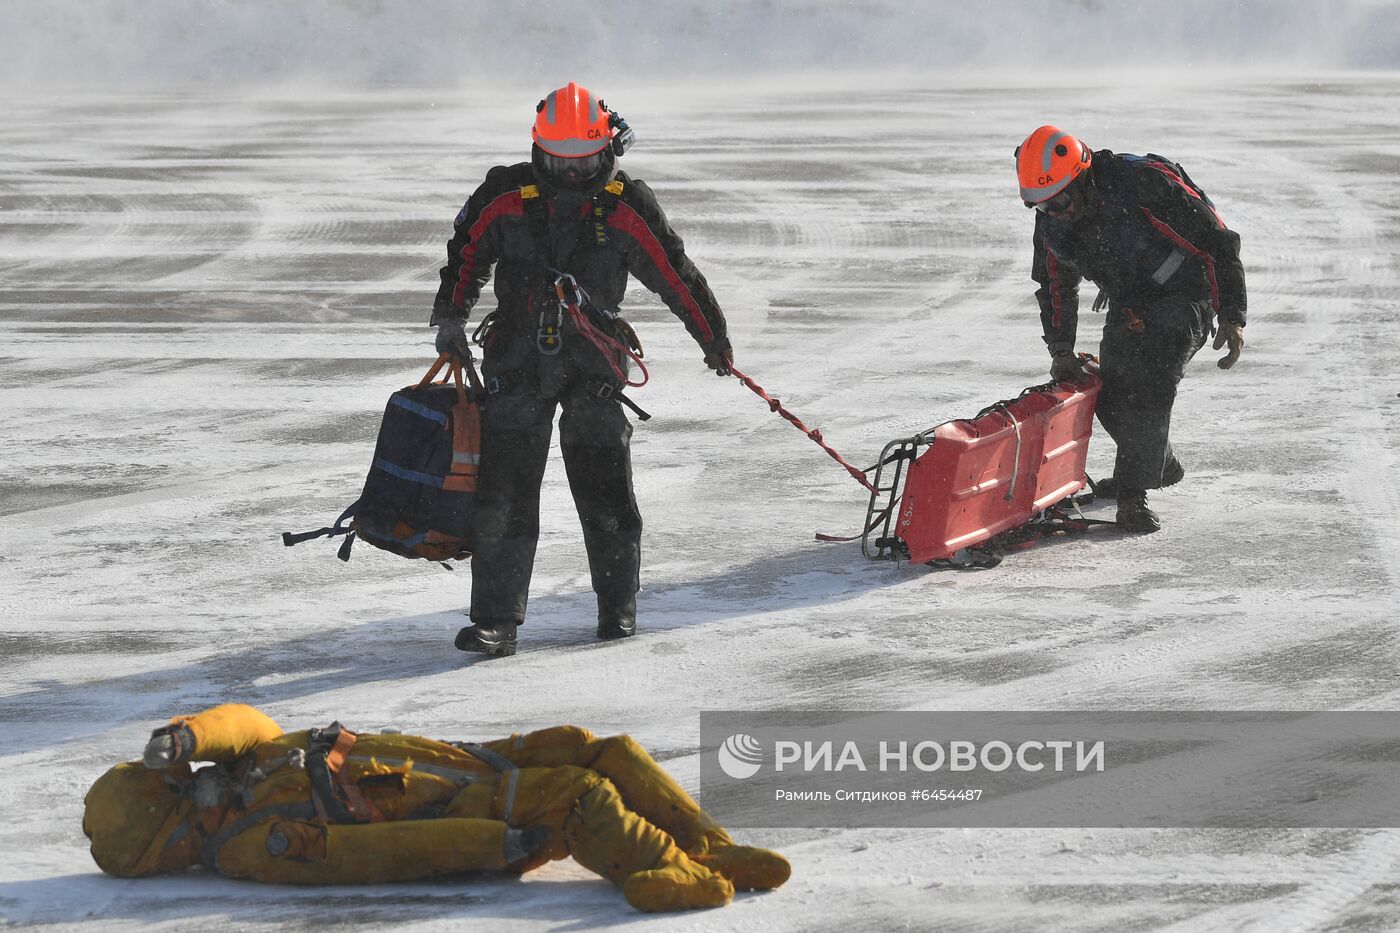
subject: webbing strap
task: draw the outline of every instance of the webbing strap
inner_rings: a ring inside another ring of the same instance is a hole
[[[346,757],[358,738],[356,734],[340,725],[336,724],[329,728],[336,729],[334,740],[326,754],[327,766],[332,773],[336,773],[343,767]]]
[[[317,816],[314,804],[308,800],[301,802],[276,805],[252,811],[225,827],[205,842],[201,850],[201,862],[210,869],[217,871],[219,851],[226,843],[241,833],[263,821],[275,818],[310,820]]]
[[[568,250],[559,256],[555,254],[549,227],[549,211],[546,199],[537,195],[526,196],[526,187],[521,189],[526,219],[535,260],[554,277],[553,286],[560,308],[567,312],[579,333],[596,347],[622,383],[639,388],[649,380],[649,372],[639,352],[634,351],[625,341],[619,341],[600,330],[588,318],[583,306],[594,307],[571,274],[561,271],[587,234],[589,224],[580,222],[578,236]],[[605,220],[615,208],[625,187],[615,179],[594,197],[591,210],[597,245],[601,246],[607,243]],[[624,354],[636,363],[642,375],[639,382],[631,381],[629,374],[614,361],[613,353]],[[638,413],[639,420],[648,420],[649,416],[629,401],[623,400]],[[562,286],[567,279],[571,287],[567,292]],[[550,353],[558,352],[559,344],[555,342]],[[554,340],[560,339],[563,335],[555,333]]]
[[[519,769],[512,769],[509,773],[507,795],[504,803],[502,820],[510,825],[518,785]]]
[[[536,262],[546,268],[554,265],[552,246],[549,231],[549,213],[546,199],[538,196],[525,198],[523,202],[527,224],[529,229],[532,248]]]
[[[473,743],[458,743],[456,746],[499,772],[503,772],[516,770],[517,766],[504,756],[479,744]]]
[[[360,504],[361,499],[357,499],[341,513],[333,525],[313,531],[301,533],[293,533],[283,532],[282,537],[284,545],[289,547],[305,541],[320,537],[333,537],[352,533],[345,523],[353,516]],[[341,559],[348,559],[348,551],[346,557]]]
[[[902,498],[896,499],[883,509],[873,513],[873,516],[862,532],[849,536],[838,536],[821,533],[815,533],[815,540],[828,543],[845,543],[863,539],[872,530],[881,524],[897,506]]]

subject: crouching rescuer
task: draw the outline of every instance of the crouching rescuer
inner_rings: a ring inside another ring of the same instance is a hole
[[[623,394],[633,361],[640,367],[641,346],[618,312],[630,273],[663,299],[701,347],[706,365],[725,376],[732,358],[725,319],[703,275],[694,267],[647,184],[617,170],[617,161],[634,137],[626,122],[589,91],[572,83],[549,94],[537,107],[531,161],[492,168],[458,215],[431,320],[438,328],[437,350],[465,356],[471,352],[465,324],[494,268],[495,308],[472,333],[484,351],[482,370],[488,397],[483,409],[480,475],[473,535],[471,625],[458,633],[457,648],[496,656],[515,653],[517,626],[523,623],[539,530],[539,498],[556,409],[561,409],[560,440],[568,481],[580,517],[598,608],[598,638],[630,637],[635,631],[635,595],[639,587],[641,519],[633,490],[629,446],[632,429],[622,404],[642,413]]]
[[[1093,310],[1108,306],[1100,347],[1101,389],[1097,417],[1118,446],[1113,477],[1099,485],[1096,495],[1117,497],[1117,524],[1132,532],[1153,532],[1161,528],[1157,514],[1147,505],[1147,491],[1178,483],[1186,471],[1169,443],[1171,412],[1186,365],[1215,329],[1214,348],[1229,347],[1218,367],[1229,370],[1244,348],[1246,290],[1237,234],[1226,227],[1209,199],[1178,164],[1156,154],[1142,156],[1089,149],[1083,142],[1052,125],[1036,129],[1015,152],[1021,200],[1036,211],[1032,272],[1054,379],[1077,379],[1082,375],[1075,349],[1080,282],[1087,278],[1100,288]]]
[[[153,734],[142,760],[117,765],[99,778],[86,796],[83,828],[100,869],[125,878],[175,872],[200,864],[229,877],[272,883],[341,884],[402,882],[486,870],[520,873],[567,856],[617,885],[631,906],[647,912],[723,906],[736,890],[775,889],[787,880],[791,867],[777,852],[737,845],[629,736],[598,739],[585,729],[563,726],[478,744],[440,741],[404,734],[356,734],[339,725],[285,734],[273,720],[250,706],[231,704],[175,719]],[[213,763],[192,771],[191,761]]]

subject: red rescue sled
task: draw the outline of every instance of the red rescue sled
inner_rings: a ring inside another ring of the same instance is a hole
[[[1058,382],[1026,389],[1018,398],[990,406],[974,418],[947,422],[912,437],[891,442],[882,452],[875,476],[862,546],[865,556],[925,563],[948,558],[1036,520],[1086,486],[1086,456],[1101,381],[1095,363],[1085,364],[1086,379],[1079,383]]]

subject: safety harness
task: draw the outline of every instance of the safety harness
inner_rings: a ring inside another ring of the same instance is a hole
[[[617,312],[594,304],[573,274],[563,270],[579,242],[590,236],[597,247],[609,244],[607,218],[616,207],[626,185],[615,178],[591,201],[591,223],[581,224],[578,240],[560,256],[555,255],[549,228],[549,205],[536,184],[525,185],[519,188],[536,263],[549,273],[555,301],[539,309],[535,339],[537,352],[546,356],[556,355],[562,350],[564,321],[568,318],[578,333],[595,347],[612,370],[615,378],[590,380],[588,387],[595,396],[604,400],[615,398],[645,421],[652,417],[623,393],[623,387],[641,387],[649,381],[649,372],[643,360],[644,351],[634,330]],[[641,373],[641,380],[633,381],[617,359],[624,355],[637,365]],[[621,336],[622,340],[613,337],[589,318],[594,313]],[[489,394],[496,394],[504,388],[502,381],[497,378],[488,380],[486,387]],[[474,341],[481,342],[488,327],[484,322],[473,336]]]
[[[257,769],[250,754],[235,765],[233,775],[218,767],[202,769],[198,774],[211,773],[236,789],[234,806],[245,808],[251,804],[253,786],[285,767],[306,771],[311,793],[306,800],[274,804],[247,811],[205,840],[200,853],[201,863],[215,870],[220,851],[227,842],[269,818],[344,824],[383,822],[386,818],[355,784],[341,780],[339,776],[359,736],[336,721],[326,728],[310,730],[306,748],[297,748]],[[451,743],[498,772],[512,771],[517,767],[504,756],[474,743]],[[478,777],[475,772],[414,761],[412,769],[438,776],[464,787]],[[193,828],[203,834],[197,812],[190,815],[165,844],[168,849]],[[409,762],[375,756],[376,763],[386,766],[409,766]],[[514,798],[514,777],[512,773],[508,792],[507,813]],[[268,844],[272,855],[276,841],[270,837]]]

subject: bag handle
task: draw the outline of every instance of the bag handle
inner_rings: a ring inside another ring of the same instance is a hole
[[[467,398],[463,383],[463,366],[459,357],[449,353],[441,353],[416,388],[425,388],[431,385],[445,366],[456,386],[460,402],[466,404]],[[465,362],[468,380],[474,392],[479,396],[484,394],[484,389],[476,370],[472,358],[468,357]],[[446,384],[448,377],[445,373],[442,384]]]

